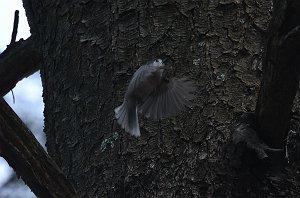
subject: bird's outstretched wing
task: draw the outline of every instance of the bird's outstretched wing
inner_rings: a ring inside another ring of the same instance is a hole
[[[191,104],[190,100],[195,97],[193,93],[196,89],[194,83],[190,81],[185,78],[168,80],[163,78],[160,85],[138,106],[138,111],[143,114],[148,118],[159,119],[163,117],[168,117],[176,114],[185,109],[185,107]]]

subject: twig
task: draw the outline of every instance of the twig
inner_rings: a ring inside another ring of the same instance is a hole
[[[15,12],[14,19],[13,30],[11,40],[10,45],[14,43],[15,43],[18,29],[19,19],[19,10],[16,10]]]
[[[13,29],[11,39],[10,45],[14,44],[15,43],[18,29],[19,19],[19,10],[17,10],[15,11],[14,20]],[[14,94],[12,88],[11,91],[13,98],[13,103],[15,103],[15,99]]]
[[[12,95],[13,99],[13,104],[15,104],[15,98],[13,90],[11,90]]]

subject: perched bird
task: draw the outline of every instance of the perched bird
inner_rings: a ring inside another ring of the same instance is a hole
[[[195,87],[192,81],[190,81],[185,78],[178,79],[174,78],[169,80],[163,77],[163,72],[166,67],[161,59],[156,59],[156,60],[148,62],[140,67],[134,74],[129,84],[125,94],[123,104],[114,109],[117,121],[125,131],[136,137],[140,136],[140,129],[138,119],[138,112],[144,115],[148,118],[158,119],[174,115],[178,113],[190,104],[190,100],[194,98]]]

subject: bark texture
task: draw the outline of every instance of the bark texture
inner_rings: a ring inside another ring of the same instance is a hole
[[[191,0],[175,1],[153,0],[149,1],[129,0],[107,1],[74,0],[70,2],[58,1],[46,1],[42,2],[23,0],[27,8],[30,23],[40,40],[43,60],[41,71],[44,90],[45,114],[45,130],[47,137],[47,149],[66,175],[72,180],[83,197],[215,197],[251,195],[256,196],[268,195],[270,190],[275,185],[269,180],[262,180],[254,175],[240,175],[229,167],[224,165],[224,146],[232,136],[228,128],[235,113],[241,111],[254,111],[259,82],[263,41],[270,17],[271,1],[259,0],[195,1]],[[139,65],[151,58],[168,57],[172,62],[174,76],[186,76],[197,82],[197,97],[194,107],[176,117],[159,121],[140,119],[142,138],[129,137],[115,122],[113,109],[120,104],[130,78]],[[275,195],[284,190],[276,188]]]

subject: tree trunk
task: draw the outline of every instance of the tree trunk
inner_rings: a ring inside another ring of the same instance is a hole
[[[272,9],[270,0],[194,1],[139,1],[135,0],[103,1],[93,1],[85,0],[68,2],[60,1],[35,1],[23,0],[27,13],[32,31],[39,39],[43,56],[43,62],[41,70],[44,92],[45,112],[45,132],[47,136],[47,150],[66,175],[73,183],[82,197],[196,197],[256,195],[269,195],[271,182],[267,183],[261,182],[254,177],[253,183],[247,183],[247,177],[237,179],[238,173],[225,164],[223,147],[231,137],[229,126],[236,112],[245,111],[254,111],[261,73],[262,45]],[[175,117],[158,121],[140,118],[142,136],[137,139],[126,134],[115,121],[113,109],[121,104],[126,86],[135,70],[146,60],[167,56],[172,62],[174,75],[180,77],[185,76],[197,82],[197,92],[194,107]]]
[[[265,53],[263,76],[262,84],[256,110],[257,120],[261,138],[272,147],[282,148],[286,140],[287,134],[290,128],[291,112],[293,106],[293,102],[299,86],[300,59],[299,55],[300,45],[300,35],[299,31],[300,25],[299,21],[300,17],[300,13],[297,11],[300,9],[300,5],[299,1],[291,0],[286,0],[284,1],[277,1],[274,7],[274,15],[269,26],[267,43]]]

